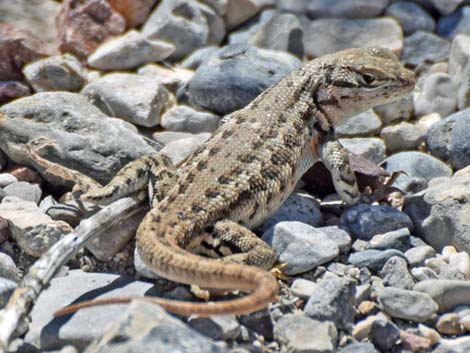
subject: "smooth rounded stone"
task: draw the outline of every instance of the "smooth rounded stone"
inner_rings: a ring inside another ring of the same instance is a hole
[[[320,211],[320,206],[317,200],[309,194],[300,192],[294,192],[286,200],[277,211],[276,211],[265,221],[257,228],[259,232],[264,233],[277,224],[281,222],[290,221],[296,221],[314,227],[321,225],[322,221],[322,215]],[[344,242],[339,239],[342,235],[341,233],[338,237],[338,241],[335,241],[339,247],[344,246]],[[320,229],[325,233],[331,236],[331,230],[325,227]]]
[[[170,143],[180,140],[188,138],[192,138],[196,135],[194,134],[183,132],[161,131],[162,132],[157,132],[153,134],[152,135],[153,140],[154,140],[158,143],[164,146]]]
[[[253,37],[270,19],[279,14],[275,9],[265,9],[260,13],[256,16],[251,19],[241,26],[236,30],[231,32],[228,36],[228,44],[238,44],[249,43]],[[299,15],[296,16],[300,19]]]
[[[384,141],[381,139],[372,137],[370,138],[363,138],[358,137],[354,138],[343,138],[339,139],[340,143],[349,151],[353,153],[369,160],[377,164],[381,162],[386,156],[386,147]]]
[[[389,232],[406,228],[411,230],[413,226],[411,219],[404,213],[390,206],[382,205],[374,205],[358,204],[348,209],[342,213],[340,220],[340,225],[346,228],[351,235],[362,240],[370,240],[375,235]]]
[[[200,112],[183,105],[179,105],[167,111],[161,118],[161,126],[168,131],[177,132],[187,132],[195,134],[205,132],[212,132],[219,126],[220,116],[206,112]]]
[[[319,19],[312,21],[305,31],[304,36],[305,53],[310,57],[315,57],[349,48],[364,48],[378,46],[387,48],[397,53],[401,52],[403,45],[403,37],[401,27],[394,19],[388,18],[379,18],[375,19]],[[343,33],[339,37],[337,33]]]
[[[453,39],[456,35],[461,34],[470,35],[470,6],[466,6],[458,9],[449,15],[440,17],[437,23],[436,31],[438,35],[447,38]]]
[[[296,278],[298,279],[295,279],[290,288],[291,292],[295,295],[302,299],[307,299],[312,295],[314,294],[316,289],[317,289],[317,285],[315,282],[301,278]]]
[[[352,253],[348,258],[348,263],[358,267],[366,267],[370,270],[374,272],[378,272],[382,269],[384,265],[390,258],[395,256],[404,257],[403,253],[400,251],[392,249],[387,250],[365,250],[360,252]]]
[[[235,339],[239,336],[240,332],[240,325],[237,320],[235,315],[217,315],[209,317],[190,317],[188,320],[188,326],[204,335],[209,337],[215,340],[228,340]]]
[[[65,344],[71,344],[81,350],[95,339],[101,337],[109,323],[114,321],[123,313],[123,306],[118,305],[106,306],[101,306],[79,311],[71,316],[53,319],[53,313],[67,305],[75,302],[82,301],[86,298],[91,299],[150,295],[154,294],[153,285],[149,283],[138,281],[118,275],[99,273],[86,273],[80,270],[71,270],[67,276],[52,278],[50,286],[41,293],[32,311],[30,329],[25,338],[26,342],[37,345],[39,349],[44,350],[56,349],[61,347]]]
[[[137,74],[151,78],[156,80],[158,84],[162,85],[172,92],[176,92],[177,91],[187,84],[194,74],[194,71],[182,68],[176,67],[169,68],[161,65],[153,64],[148,64],[141,67],[137,70]]]
[[[89,102],[86,98],[79,94],[64,92],[42,92],[29,97],[22,98],[1,107],[0,111],[6,115],[6,119],[1,119],[0,126],[0,147],[11,159],[20,163],[33,163],[24,148],[24,144],[33,141],[48,140],[47,152],[43,156],[47,159],[81,172],[102,183],[107,183],[122,166],[142,155],[153,153],[155,150],[147,144],[144,138],[137,133],[137,129],[132,125],[119,119],[109,118]],[[62,185],[61,181],[46,174],[43,177],[54,185]],[[41,172],[42,167],[37,166]]]
[[[460,318],[460,323],[462,326],[466,331],[470,331],[470,315],[466,315],[466,316]],[[0,306],[1,308],[1,304]]]
[[[432,113],[439,113],[443,118],[455,112],[457,105],[457,88],[449,75],[439,72],[429,74],[426,78],[425,78],[422,91],[415,94],[414,98],[415,110],[415,114],[418,116],[428,115]]]
[[[300,21],[295,15],[286,13],[287,14],[277,14],[261,26],[260,30],[252,37],[250,43],[256,47],[280,51],[287,52],[301,59],[304,57],[303,30]]]
[[[7,173],[4,173],[0,174],[0,188],[3,188],[10,184],[14,183],[18,181],[16,177],[11,174]]]
[[[419,323],[418,328],[418,334],[423,337],[429,340],[431,345],[432,346],[433,346],[438,343],[441,339],[441,337],[437,331],[425,325]]]
[[[443,334],[452,335],[459,335],[465,333],[460,321],[459,315],[455,313],[447,313],[442,315],[441,315],[435,324],[435,328],[437,329],[439,333]]]
[[[377,353],[375,346],[371,343],[366,342],[362,343],[353,343],[349,344],[341,349],[338,353]]]
[[[415,124],[411,124],[407,122],[403,122],[392,126],[388,126],[382,129],[380,136],[383,139],[388,150],[392,152],[396,152],[406,150],[412,150],[417,148],[425,139],[425,131]]]
[[[166,313],[160,306],[137,300],[131,302],[123,313],[121,308],[120,315],[112,319],[108,325],[104,325],[105,330],[99,330],[104,333],[100,338],[95,340],[84,352],[89,353],[99,351],[105,353],[118,352],[145,352],[157,349],[161,352],[196,353],[229,353],[229,350],[224,345],[216,344],[212,340],[190,328],[179,320]]]
[[[58,56],[54,56],[33,62],[27,65],[23,69],[23,73],[26,79],[36,92],[53,91],[66,91],[77,92],[87,83],[87,73],[77,58],[69,54],[65,54]]]
[[[169,56],[169,60],[179,60],[196,49],[209,44],[219,44],[225,36],[225,24],[221,17],[210,7],[200,2],[192,0],[162,0],[151,14],[142,28],[142,34],[150,39],[154,39],[170,43],[175,47],[175,51]]]
[[[153,127],[159,124],[161,120],[161,116],[173,103],[170,94],[166,88],[156,82],[156,80],[136,74],[114,73],[104,76],[86,85],[81,93],[86,97],[105,114],[128,121],[135,124],[147,127]]]
[[[342,329],[349,330],[353,327],[355,310],[354,308],[355,286],[355,281],[327,273],[325,276],[317,281],[317,289],[307,302],[304,309],[305,315],[317,320],[324,321],[332,321],[338,329]]]
[[[456,339],[444,340],[442,340],[438,346],[432,353],[466,353],[470,351],[470,339],[468,336],[464,336]]]
[[[390,16],[395,18],[400,24],[405,35],[409,35],[419,30],[430,32],[433,32],[436,24],[432,16],[418,4],[410,1],[399,1],[391,4],[385,11],[385,16]]]
[[[328,235],[329,239],[333,241],[338,246],[340,254],[347,254],[351,247],[351,237],[348,232],[342,229],[337,226],[327,226],[319,228],[322,232]]]
[[[399,250],[403,252],[406,251],[412,247],[410,237],[410,233],[408,228],[404,228],[382,234],[374,235],[371,239],[366,245],[364,249],[372,249],[381,250],[394,249]]]
[[[273,5],[276,3],[274,1],[252,0],[227,0],[227,8],[224,14],[224,20],[228,29],[231,30],[250,19],[258,13],[264,6],[268,5]]]
[[[364,18],[375,17],[382,14],[389,2],[389,0],[379,0],[375,1],[361,0],[351,0],[347,1],[337,0],[311,0],[307,9],[309,16],[316,18],[332,17],[333,18]]]
[[[460,272],[464,274],[467,279],[470,279],[470,257],[468,253],[464,252],[459,252],[459,253],[451,255],[449,258],[449,265],[451,266],[455,266]]]
[[[165,154],[171,158],[173,164],[176,165],[194,153],[197,149],[200,146],[211,137],[211,133],[202,133],[193,135],[193,137],[181,139],[173,142],[168,143],[160,152]]]
[[[26,201],[30,201],[38,204],[40,200],[42,195],[42,191],[39,185],[27,183],[27,182],[20,181],[16,182],[10,184],[3,188],[7,195],[17,197],[21,199]]]
[[[276,323],[274,327],[274,336],[277,341],[281,343],[281,351],[296,353],[312,352],[333,353],[336,351],[337,330],[332,322],[314,320],[305,316],[297,314],[287,314],[280,318]]]
[[[199,66],[195,74],[188,84],[187,93],[190,101],[218,114],[224,115],[244,107],[263,91],[277,82],[283,77],[289,73],[301,63],[296,57],[287,53],[257,48],[244,44],[232,44],[221,49],[206,62]]]
[[[424,189],[429,181],[438,177],[450,177],[452,174],[452,170],[443,162],[425,153],[412,151],[407,151],[394,154],[385,159],[383,163],[385,170],[389,173],[400,171],[407,173],[398,176],[393,185],[403,191],[418,191]]]
[[[12,258],[8,255],[2,252],[0,252],[0,277],[8,279],[15,282],[19,282],[21,278],[20,272]]]
[[[385,286],[393,287],[403,289],[412,289],[414,285],[414,281],[412,276],[408,270],[408,265],[406,260],[400,257],[390,257],[387,261],[380,272],[381,277]]]
[[[327,234],[322,232],[321,229],[296,221],[284,222],[277,223],[277,224],[263,235],[262,239],[272,246],[278,257],[278,260],[282,263],[288,263],[283,269],[283,273],[290,275],[306,272],[335,258],[339,253],[338,247],[334,241],[330,240]]]
[[[347,119],[343,120],[335,129],[336,135],[339,137],[351,137],[369,135],[373,135],[379,132],[382,125],[382,122],[376,113],[371,109],[367,111],[359,114]]]
[[[430,127],[426,134],[426,144],[431,153],[438,158],[451,164],[456,169],[461,169],[470,164],[470,108],[465,110],[455,113],[443,119]]]
[[[414,286],[413,291],[423,292],[429,294],[439,306],[439,313],[447,312],[460,305],[470,305],[470,281],[462,280],[447,280],[437,279],[435,280],[427,280],[419,282]]]
[[[116,37],[107,41],[101,45],[89,56],[87,61],[89,66],[101,70],[126,70],[135,68],[148,63],[161,61],[165,59],[176,50],[172,44],[162,41],[150,39],[135,30],[131,30],[122,36]]]
[[[464,0],[432,0],[432,3],[437,10],[443,15],[447,15],[453,12],[460,4],[464,2]]]
[[[7,304],[10,297],[13,292],[18,286],[18,284],[14,281],[10,280],[6,278],[0,277],[0,309],[4,308],[6,304]]]
[[[401,330],[400,333],[400,346],[403,350],[403,352],[418,352],[429,351],[433,345],[430,340],[421,336],[407,331]]]
[[[414,291],[387,287],[378,293],[378,299],[383,308],[386,313],[393,317],[416,322],[422,322],[426,321],[435,315],[438,309],[438,305],[429,294]]]
[[[420,246],[414,247],[406,251],[404,254],[410,267],[424,266],[427,259],[435,258],[436,254],[434,248],[428,245]]]
[[[442,120],[442,117],[437,113],[433,113],[422,117],[417,120],[416,126],[422,130],[426,133],[430,128],[433,125],[438,122]]]
[[[399,328],[390,321],[386,320],[375,320],[372,324],[369,337],[376,347],[383,351],[385,351],[392,348],[400,342],[400,332]]]
[[[438,278],[440,279],[447,280],[467,280],[467,278],[456,266],[446,265],[440,269],[440,270]]]
[[[207,61],[219,50],[219,46],[208,46],[196,50],[187,57],[181,62],[179,66],[186,69],[196,70],[201,64]]]
[[[415,225],[415,234],[420,237],[428,244],[439,252],[444,246],[452,245],[459,251],[470,252],[470,237],[469,227],[470,221],[469,217],[470,213],[470,166],[455,173],[453,177],[436,184],[406,200],[404,206],[404,212],[409,215]]]
[[[424,63],[431,63],[443,61],[449,59],[450,42],[438,36],[431,33],[420,30],[405,38],[403,51],[401,59],[403,62],[411,66],[417,66]]]
[[[448,72],[454,81],[459,84],[463,79],[462,74],[466,65],[467,65],[470,60],[470,36],[468,35],[458,34],[454,39],[451,46],[449,58],[449,63]]]
[[[382,121],[385,126],[397,120],[408,120],[414,115],[414,111],[413,94],[411,93],[402,97],[398,100],[382,105],[374,107],[374,111],[375,111]]]
[[[441,271],[448,265],[443,259],[442,257],[435,257],[425,261],[425,265],[439,275],[440,275]]]

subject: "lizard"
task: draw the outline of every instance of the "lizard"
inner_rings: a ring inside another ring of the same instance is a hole
[[[226,290],[239,290],[248,294],[231,300],[212,302],[188,302],[152,297],[139,298],[160,304],[164,309],[177,314],[207,316],[226,313],[245,314],[265,308],[276,299],[278,291],[277,279],[268,271],[276,261],[275,251],[251,231],[268,217],[286,200],[303,174],[316,162],[322,161],[331,173],[335,189],[346,204],[356,204],[360,196],[354,174],[349,165],[347,152],[335,137],[335,126],[353,116],[375,106],[392,101],[410,92],[415,84],[414,74],[402,65],[392,51],[382,48],[354,49],[328,54],[305,63],[263,92],[245,107],[224,117],[224,121],[206,142],[176,170],[168,157],[158,153],[140,158],[124,167],[109,184],[103,187],[79,185],[87,190],[80,199],[97,204],[107,204],[131,192],[140,192],[148,186],[151,207],[136,231],[136,245],[143,260],[153,272],[167,279],[181,283]],[[63,315],[89,306],[127,302],[133,298],[114,298],[79,303],[60,310],[56,315]]]

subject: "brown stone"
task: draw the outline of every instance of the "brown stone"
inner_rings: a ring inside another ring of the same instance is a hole
[[[125,29],[126,22],[123,16],[114,10],[106,0],[64,0],[60,11],[56,19],[56,24],[58,28],[61,52],[68,52],[73,54],[83,60],[98,47],[98,45],[108,38],[123,33]]]
[[[24,65],[37,59],[51,55],[53,53],[44,42],[28,31],[18,29],[12,25],[8,24],[0,24],[0,81],[18,80],[20,81],[24,78],[21,70]]]
[[[152,8],[156,2],[156,0],[109,0],[109,4],[126,19],[128,28],[133,28],[144,23],[146,19],[147,19]]]
[[[17,98],[26,96],[31,94],[31,91],[28,85],[23,82],[19,81],[0,81],[0,104],[5,103]]]
[[[8,174],[9,173],[16,177],[18,181],[22,181],[30,183],[39,183],[43,181],[43,180],[39,174],[35,171],[27,167],[23,166],[15,166],[8,170]]]
[[[401,346],[405,349],[414,352],[418,352],[427,351],[432,345],[432,341],[427,338],[412,334],[406,331],[400,331]]]

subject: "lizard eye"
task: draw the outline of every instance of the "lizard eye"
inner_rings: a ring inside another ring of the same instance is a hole
[[[375,76],[371,74],[367,73],[366,73],[361,74],[361,75],[363,82],[369,85],[373,83],[375,80]]]

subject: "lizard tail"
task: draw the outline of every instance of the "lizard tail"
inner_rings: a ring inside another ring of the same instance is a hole
[[[81,309],[96,306],[128,303],[133,300],[141,300],[158,304],[166,310],[175,314],[188,316],[194,314],[204,317],[221,314],[230,314],[241,315],[250,313],[264,308],[277,299],[278,288],[278,284],[275,278],[268,272],[256,267],[248,266],[243,266],[246,270],[247,277],[252,276],[250,282],[257,288],[251,293],[244,297],[226,301],[203,303],[187,302],[154,297],[123,297],[86,301],[68,306],[54,313],[54,317],[57,317],[73,313]]]

